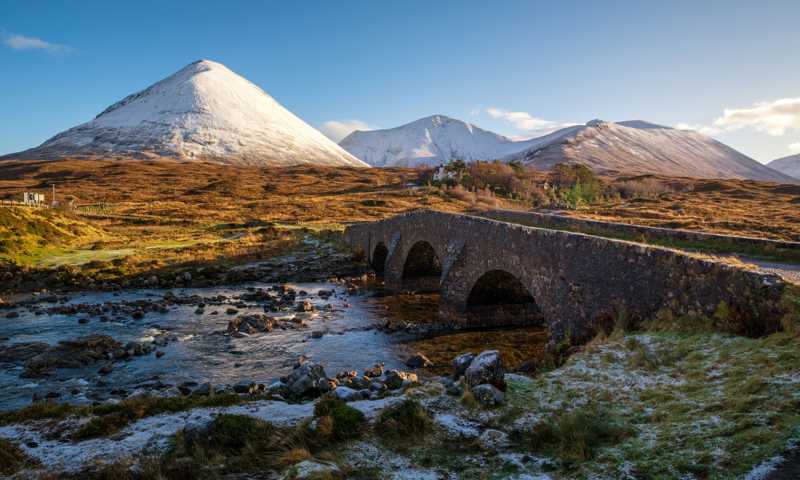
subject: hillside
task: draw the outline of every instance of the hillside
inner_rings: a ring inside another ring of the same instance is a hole
[[[108,107],[93,120],[55,135],[38,147],[4,157],[19,159],[50,159],[82,157],[151,158],[171,157],[182,160],[202,160],[228,164],[266,166],[304,164],[363,167],[367,166],[343,150],[333,142],[286,109],[260,88],[219,63],[203,60],[193,63],[164,79],[137,93],[130,95]]]
[[[619,173],[625,175],[647,173],[698,178],[743,179],[761,180],[791,183],[797,180],[764,165],[720,142],[694,131],[680,130],[639,121],[633,121],[614,123],[594,120],[581,127],[570,127],[551,134],[548,138],[520,153],[507,156],[506,160],[517,160],[540,169],[547,170],[559,163],[581,163],[599,172]]]
[[[772,161],[767,164],[770,167],[782,173],[800,180],[800,154],[790,156],[784,157]]]

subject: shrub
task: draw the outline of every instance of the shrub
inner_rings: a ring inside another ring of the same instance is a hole
[[[622,198],[657,198],[664,194],[674,192],[674,189],[669,185],[655,178],[649,177],[640,178],[617,181],[612,186],[619,194]]]
[[[378,435],[385,439],[398,440],[411,440],[416,439],[428,432],[431,428],[432,424],[432,418],[426,409],[417,400],[406,399],[401,403],[387,407],[381,412],[376,423],[376,431]]]
[[[12,475],[20,469],[26,466],[33,466],[36,462],[29,457],[15,444],[5,439],[0,438],[0,474],[5,475]]]
[[[331,438],[338,441],[358,438],[361,434],[365,421],[364,415],[358,410],[348,405],[343,401],[333,397],[327,396],[319,400],[315,406],[314,414],[317,418],[319,423],[332,422],[330,434]],[[324,420],[327,416],[331,420]]]
[[[537,424],[527,435],[527,442],[534,451],[544,451],[557,454],[563,461],[584,461],[593,458],[602,445],[615,445],[631,435],[632,430],[606,412],[593,405],[586,405],[570,411],[563,411],[555,414],[548,419]]]

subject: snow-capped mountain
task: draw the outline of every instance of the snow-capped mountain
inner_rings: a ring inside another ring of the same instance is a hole
[[[343,139],[339,145],[353,155],[371,165],[380,167],[391,166],[438,165],[457,158],[468,161],[500,158],[523,150],[531,146],[530,142],[516,142],[504,136],[485,130],[463,121],[442,115],[432,115],[395,128],[381,130],[355,131]]]
[[[780,158],[772,161],[767,164],[770,167],[782,173],[800,180],[800,154],[799,154],[789,156]]]
[[[613,123],[593,119],[585,125],[563,129],[541,138],[532,140],[537,144],[521,152],[508,156],[505,160],[517,160],[540,169],[549,169],[558,163],[581,163],[597,171],[616,172],[624,174],[653,173],[701,178],[738,178],[784,182],[796,181],[788,176],[760,163],[720,142],[694,131],[675,129],[638,120]]]
[[[301,164],[305,163],[335,166],[367,166],[286,109],[260,88],[218,62],[202,60],[190,64],[167,78],[108,107],[93,120],[55,135],[38,147],[6,157],[19,158],[52,158],[89,156],[120,157],[174,157],[180,160],[198,160],[263,166]]]

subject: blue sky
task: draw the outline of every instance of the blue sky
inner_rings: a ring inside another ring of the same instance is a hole
[[[514,137],[532,137],[567,123],[583,123],[594,118],[609,120],[642,119],[671,126],[680,125],[695,127],[763,162],[800,150],[800,1],[552,1],[477,1],[161,2],[25,1],[3,0],[0,11],[0,154],[35,146],[60,131],[93,118],[108,105],[203,57],[218,61],[257,84],[309,123],[332,133],[350,126],[392,127],[438,112]]]

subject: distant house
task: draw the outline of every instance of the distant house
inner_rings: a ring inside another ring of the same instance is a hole
[[[45,199],[45,195],[40,193],[32,192],[23,192],[23,198],[22,203],[26,205],[36,206],[40,206],[45,205],[46,200]]]

